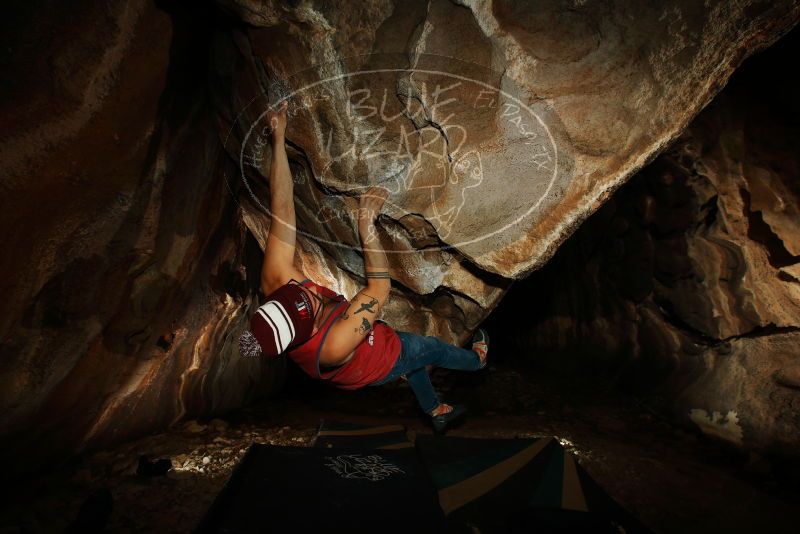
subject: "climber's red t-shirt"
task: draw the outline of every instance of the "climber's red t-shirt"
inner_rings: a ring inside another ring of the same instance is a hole
[[[356,348],[353,357],[345,364],[329,371],[321,372],[319,365],[319,357],[322,346],[334,321],[344,312],[348,304],[347,299],[326,288],[307,280],[302,283],[307,286],[314,285],[319,293],[328,298],[339,302],[320,328],[309,340],[287,352],[288,356],[296,363],[311,377],[329,380],[338,387],[344,389],[356,389],[370,384],[387,376],[400,354],[401,342],[396,332],[384,322],[377,320],[367,335]]]

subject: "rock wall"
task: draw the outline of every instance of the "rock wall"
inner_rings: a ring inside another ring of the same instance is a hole
[[[12,77],[4,83],[0,197],[3,253],[0,257],[3,311],[0,315],[0,423],[5,473],[46,462],[84,447],[137,436],[166,426],[188,414],[211,413],[236,407],[271,386],[280,363],[241,361],[234,345],[236,327],[245,322],[247,309],[240,296],[253,293],[242,276],[249,254],[259,250],[252,238],[248,249],[244,227],[220,176],[227,166],[233,166],[220,147],[207,94],[207,65],[213,28],[208,10],[158,6],[144,1],[77,6],[46,1],[17,8],[6,19]],[[257,271],[261,258],[251,256],[250,268]]]
[[[5,458],[21,470],[29,457],[41,460],[161,428],[184,417],[224,412],[278,386],[285,361],[242,361],[234,342],[256,304],[260,250],[270,217],[262,210],[270,151],[264,143],[262,113],[269,103],[288,95],[293,110],[288,136],[297,188],[299,260],[309,275],[350,296],[363,273],[353,225],[354,196],[367,185],[380,183],[392,191],[379,236],[390,253],[394,292],[386,316],[395,326],[461,341],[499,302],[510,282],[543,265],[567,236],[636,170],[672,141],[710,100],[745,56],[772,43],[798,21],[796,2],[665,2],[648,5],[541,2],[533,10],[513,2],[269,2],[223,0],[195,5],[140,0],[91,6],[42,1],[20,4],[4,16],[4,71],[11,74],[3,87],[0,192],[3,255],[0,264],[4,306],[0,321],[0,422]],[[753,190],[751,207],[769,200]]]
[[[580,228],[546,267],[512,289],[492,321],[512,341],[506,350],[534,350],[551,365],[614,370],[630,385],[646,390],[659,389],[675,401],[677,416],[704,432],[745,448],[795,456],[800,435],[800,282],[800,110],[792,89],[792,80],[782,65],[800,51],[800,32],[795,30],[778,44],[748,61],[712,104],[694,120],[677,142],[625,186]],[[533,311],[522,318],[518,312],[522,308]]]
[[[299,227],[320,249],[311,263],[333,263],[340,268],[325,279],[338,287],[351,289],[364,271],[354,229],[355,194],[379,183],[390,190],[380,238],[390,254],[391,273],[399,289],[385,315],[396,327],[422,329],[451,341],[463,341],[502,297],[510,279],[521,278],[545,263],[568,235],[636,170],[670,142],[722,86],[738,63],[749,53],[768,44],[796,22],[799,8],[792,2],[768,4],[668,2],[644,6],[539,2],[535,9],[519,2],[381,1],[352,3],[344,10],[323,2],[285,3],[224,0],[221,5],[252,26],[217,48],[215,71],[225,73],[217,105],[225,147],[241,168],[237,182],[244,182],[254,201],[244,205],[254,221],[267,218],[258,209],[269,159],[267,143],[262,135],[264,107],[284,96],[290,99],[292,118],[287,135],[294,150]]]

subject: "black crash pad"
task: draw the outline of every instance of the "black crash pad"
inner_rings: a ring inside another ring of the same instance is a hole
[[[609,533],[632,534],[649,531],[610,497],[554,438],[506,439],[483,439],[417,435],[416,446],[439,493],[439,500],[450,531],[493,533]]]
[[[340,532],[439,532],[444,531],[443,516],[437,502],[437,494],[414,450],[374,450],[283,447],[256,444],[251,446],[197,530],[205,533]]]
[[[398,449],[412,449],[414,444],[409,441],[406,429],[403,425],[396,424],[390,425],[368,425],[328,420],[322,420],[318,429],[314,446],[325,448],[355,448],[360,450],[377,449],[385,450]]]

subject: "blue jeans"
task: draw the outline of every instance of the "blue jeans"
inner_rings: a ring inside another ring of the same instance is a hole
[[[401,351],[397,360],[387,376],[369,385],[376,386],[391,382],[399,378],[404,377],[414,393],[423,411],[429,413],[437,407],[440,403],[438,396],[432,384],[426,368],[427,365],[457,370],[474,371],[482,368],[480,359],[474,351],[457,347],[446,343],[433,336],[422,336],[411,333],[398,331],[397,333],[401,341]]]

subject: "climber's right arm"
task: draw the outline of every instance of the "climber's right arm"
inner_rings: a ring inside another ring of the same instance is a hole
[[[269,181],[271,222],[261,272],[261,290],[266,295],[293,279],[299,281],[306,277],[294,266],[294,259],[296,243],[296,226],[292,178],[285,147],[286,112],[287,106],[285,101],[275,112],[269,112],[267,116],[272,130],[272,158]]]

